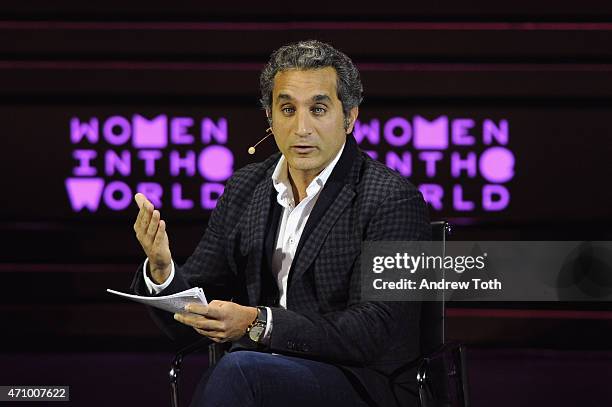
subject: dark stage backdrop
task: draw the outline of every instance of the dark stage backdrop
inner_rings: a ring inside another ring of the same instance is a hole
[[[9,290],[0,299],[13,345],[27,347],[28,338],[104,338],[99,345],[123,347],[129,338],[160,336],[141,309],[108,297],[105,288],[125,289],[143,254],[131,230],[136,211],[130,195],[141,189],[158,202],[169,226],[173,253],[180,263],[193,251],[227,178],[238,168],[275,152],[273,140],[264,141],[254,157],[245,151],[265,134],[266,122],[258,104],[258,76],[271,51],[287,42],[311,38],[330,42],[351,56],[361,70],[365,97],[354,135],[362,148],[418,185],[430,204],[433,219],[449,219],[454,225],[454,239],[610,239],[612,220],[609,158],[612,154],[612,3],[601,1],[567,2],[457,2],[353,4],[345,1],[328,2],[323,10],[282,2],[246,3],[106,1],[94,4],[67,0],[0,3],[0,270],[5,287],[30,287],[33,302],[24,303],[16,290]],[[475,331],[465,327],[495,324],[495,319],[466,313],[449,320],[451,336],[473,343],[517,343],[579,346],[584,340],[555,324],[517,314],[516,336],[492,329]],[[581,326],[573,331],[609,329],[609,314],[590,314],[596,325]],[[576,304],[531,304],[531,308],[582,308]],[[588,306],[607,310],[606,303]],[[131,318],[114,318],[121,312]],[[101,323],[87,323],[93,316]],[[534,327],[550,327],[543,333]]]

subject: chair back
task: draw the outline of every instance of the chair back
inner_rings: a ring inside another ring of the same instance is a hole
[[[421,354],[428,354],[439,348],[445,341],[445,306],[443,293],[437,293],[436,297],[440,297],[441,301],[423,301],[421,307],[420,330],[420,346]],[[434,221],[430,223],[431,229],[431,241],[440,244],[433,244],[431,254],[445,256],[446,237],[451,229],[446,221]]]

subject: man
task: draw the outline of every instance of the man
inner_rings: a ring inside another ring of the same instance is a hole
[[[390,384],[388,374],[419,356],[419,303],[362,302],[360,292],[360,250],[364,240],[428,240],[430,236],[426,206],[418,190],[403,178],[359,151],[352,134],[363,92],[358,71],[348,57],[326,43],[307,41],[278,48],[261,74],[262,103],[280,152],[259,163],[249,165],[233,174],[211,217],[208,227],[194,253],[181,268],[172,263],[165,223],[144,195],[135,196],[140,209],[134,228],[148,258],[132,283],[135,292],[145,295],[165,295],[195,286],[203,287],[211,303],[207,306],[193,304],[173,320],[165,312],[152,310],[153,317],[167,334],[176,339],[186,328],[217,342],[232,342],[232,349],[243,349],[226,354],[198,387],[191,406],[307,406],[336,406],[395,405],[396,396],[405,405],[415,405],[413,372],[408,372]]]

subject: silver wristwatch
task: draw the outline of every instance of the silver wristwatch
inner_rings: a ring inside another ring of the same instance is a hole
[[[257,343],[261,343],[267,324],[267,311],[265,307],[257,307],[257,316],[253,322],[246,328],[246,333],[251,340]]]

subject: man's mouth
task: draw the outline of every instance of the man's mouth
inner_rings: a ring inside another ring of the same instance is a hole
[[[312,152],[315,151],[316,147],[308,145],[295,145],[290,148],[293,150],[293,151],[299,154],[307,154]]]

